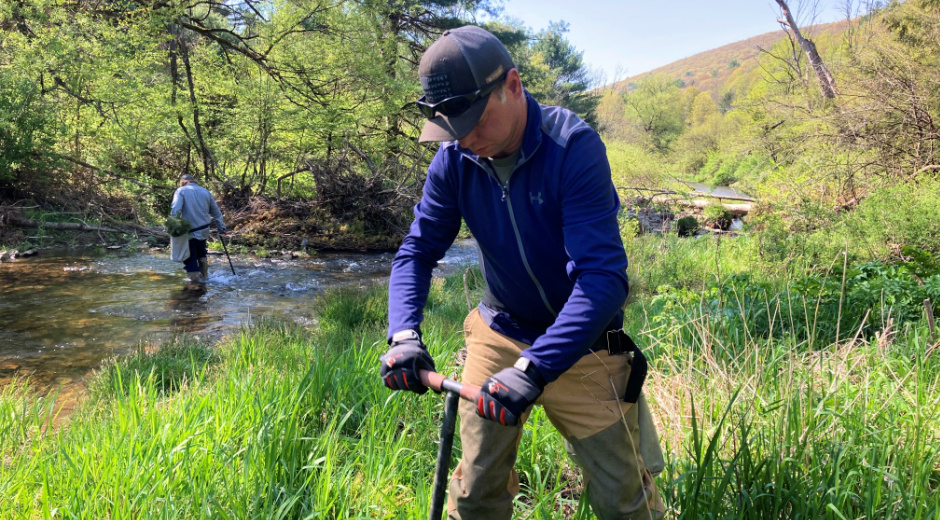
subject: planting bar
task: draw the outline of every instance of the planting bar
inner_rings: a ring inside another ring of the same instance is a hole
[[[476,403],[478,397],[481,390],[479,386],[466,383],[462,383],[449,379],[438,373],[425,370],[421,370],[419,373],[422,383],[427,387],[440,392],[449,392],[457,394],[465,400]]]

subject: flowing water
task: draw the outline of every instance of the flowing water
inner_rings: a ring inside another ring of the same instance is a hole
[[[0,386],[28,379],[29,386],[41,394],[57,390],[59,402],[69,409],[84,389],[84,379],[108,357],[132,352],[144,345],[155,345],[179,333],[217,338],[260,317],[273,317],[306,325],[314,324],[313,300],[327,288],[348,285],[362,285],[387,279],[393,254],[320,253],[301,259],[265,259],[236,255],[231,258],[237,275],[233,275],[224,256],[210,256],[210,280],[203,287],[185,283],[181,264],[172,262],[167,253],[104,253],[44,252],[36,257],[0,264]],[[457,242],[434,273],[445,276],[476,260],[473,242]]]

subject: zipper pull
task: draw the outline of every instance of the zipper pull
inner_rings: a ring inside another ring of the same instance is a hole
[[[505,203],[506,199],[508,192],[508,187],[507,185],[503,185],[502,188],[502,194],[501,201]]]

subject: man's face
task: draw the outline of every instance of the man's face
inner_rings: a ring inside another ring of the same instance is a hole
[[[472,131],[458,141],[461,147],[468,149],[478,156],[499,158],[508,156],[515,152],[514,145],[518,147],[513,138],[517,130],[509,100],[504,103],[500,101],[498,93],[494,92],[489,97],[487,105],[479,121]]]

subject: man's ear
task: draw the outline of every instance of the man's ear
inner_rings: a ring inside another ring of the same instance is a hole
[[[506,91],[513,97],[517,97],[523,95],[523,88],[519,74],[517,69],[514,68],[509,70],[506,77],[505,86]]]

